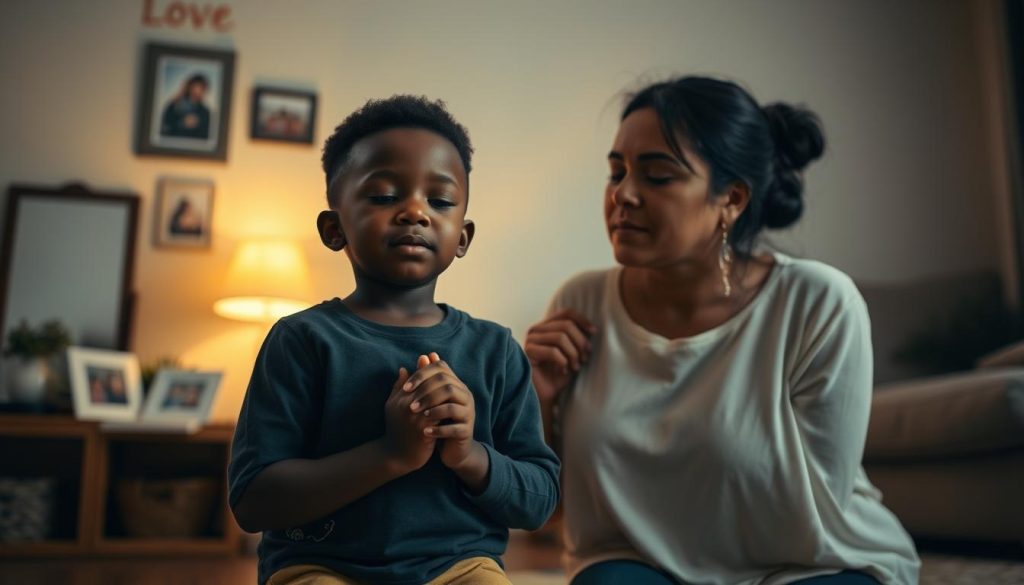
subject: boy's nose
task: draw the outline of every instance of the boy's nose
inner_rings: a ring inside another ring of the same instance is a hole
[[[410,200],[402,209],[399,214],[397,219],[400,224],[418,224],[425,227],[430,225],[430,220],[425,208],[425,204],[415,200]]]

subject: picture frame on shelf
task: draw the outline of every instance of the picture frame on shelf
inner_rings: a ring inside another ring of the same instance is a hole
[[[119,422],[134,421],[137,417],[142,404],[141,373],[137,357],[131,353],[72,346],[67,349],[69,377],[71,384],[74,414],[80,420]]]
[[[172,368],[160,368],[150,385],[138,417],[130,420],[108,421],[101,425],[102,430],[109,433],[179,433],[190,434],[201,430],[208,421],[223,374],[219,371],[203,371]]]
[[[139,422],[166,425],[181,424],[199,426],[207,422],[223,375],[221,371],[202,371],[171,368],[162,368],[157,373],[149,389]]]
[[[313,92],[263,86],[256,86],[252,92],[250,134],[251,139],[304,144],[313,144],[317,105],[317,94]]]
[[[214,194],[214,182],[205,180],[174,178],[161,178],[158,183],[154,219],[155,223],[153,243],[155,247],[174,248],[207,249],[211,246]]]
[[[145,46],[142,84],[137,112],[135,153],[143,155],[158,155],[226,161],[235,59],[235,52],[228,50],[150,43]]]

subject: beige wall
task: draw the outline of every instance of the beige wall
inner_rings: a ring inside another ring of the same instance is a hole
[[[249,93],[254,83],[283,83],[317,90],[321,99],[317,138],[322,141],[336,122],[367,99],[405,91],[445,98],[454,114],[470,128],[476,149],[471,214],[479,227],[474,249],[443,278],[439,297],[476,315],[505,323],[520,337],[562,279],[578,270],[611,263],[600,217],[605,153],[613,134],[620,90],[676,71],[721,74],[743,81],[759,99],[805,102],[823,117],[830,143],[826,159],[808,171],[808,207],[804,223],[778,240],[792,252],[825,260],[860,278],[896,279],[956,270],[999,267],[1002,250],[994,231],[994,183],[977,44],[969,3],[921,1],[636,2],[458,1],[427,2],[232,1],[235,26],[229,34],[153,30],[141,27],[142,1],[7,1],[0,17],[0,69],[5,88],[0,94],[0,180],[53,184],[82,179],[97,188],[131,189],[143,197],[136,286],[139,293],[134,349],[144,361],[172,353],[193,365],[227,370],[215,415],[223,420],[235,417],[262,330],[216,318],[210,310],[233,245],[242,237],[273,235],[301,239],[310,255],[318,298],[345,295],[352,283],[346,259],[319,246],[312,222],[323,201],[318,149],[257,143],[248,140]],[[152,39],[235,48],[238,57],[227,164],[134,156],[131,147],[142,43]],[[157,250],[151,246],[153,189],[159,176],[207,178],[216,182],[215,243],[208,254]],[[53,234],[71,244],[89,234]]]

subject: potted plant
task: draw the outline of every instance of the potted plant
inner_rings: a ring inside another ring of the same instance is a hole
[[[15,402],[37,405],[42,405],[45,396],[47,381],[50,373],[49,360],[58,355],[70,344],[70,335],[65,326],[55,319],[42,324],[37,328],[31,328],[27,322],[23,321],[9,332],[7,348],[4,353],[7,357],[7,386],[11,399]]]

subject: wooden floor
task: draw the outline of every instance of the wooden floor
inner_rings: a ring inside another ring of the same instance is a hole
[[[130,559],[45,559],[23,560],[0,559],[0,585],[212,585],[255,584],[257,577],[255,556],[240,556],[229,559],[220,558]],[[509,572],[533,571],[558,571],[560,560],[560,548],[549,541],[538,541],[523,533],[516,533],[511,539],[504,561]]]
[[[45,559],[23,560],[0,559],[0,585],[239,585],[254,585],[256,581],[256,558],[252,556],[239,556],[234,558],[114,559]],[[1006,551],[984,550],[981,557],[966,548],[958,551],[922,551],[921,585],[1021,585],[1024,581],[1024,559],[1020,549],[1008,546]],[[560,547],[550,539],[538,539],[521,532],[514,532],[504,559],[511,580],[517,585],[564,585],[564,577],[560,569]]]

